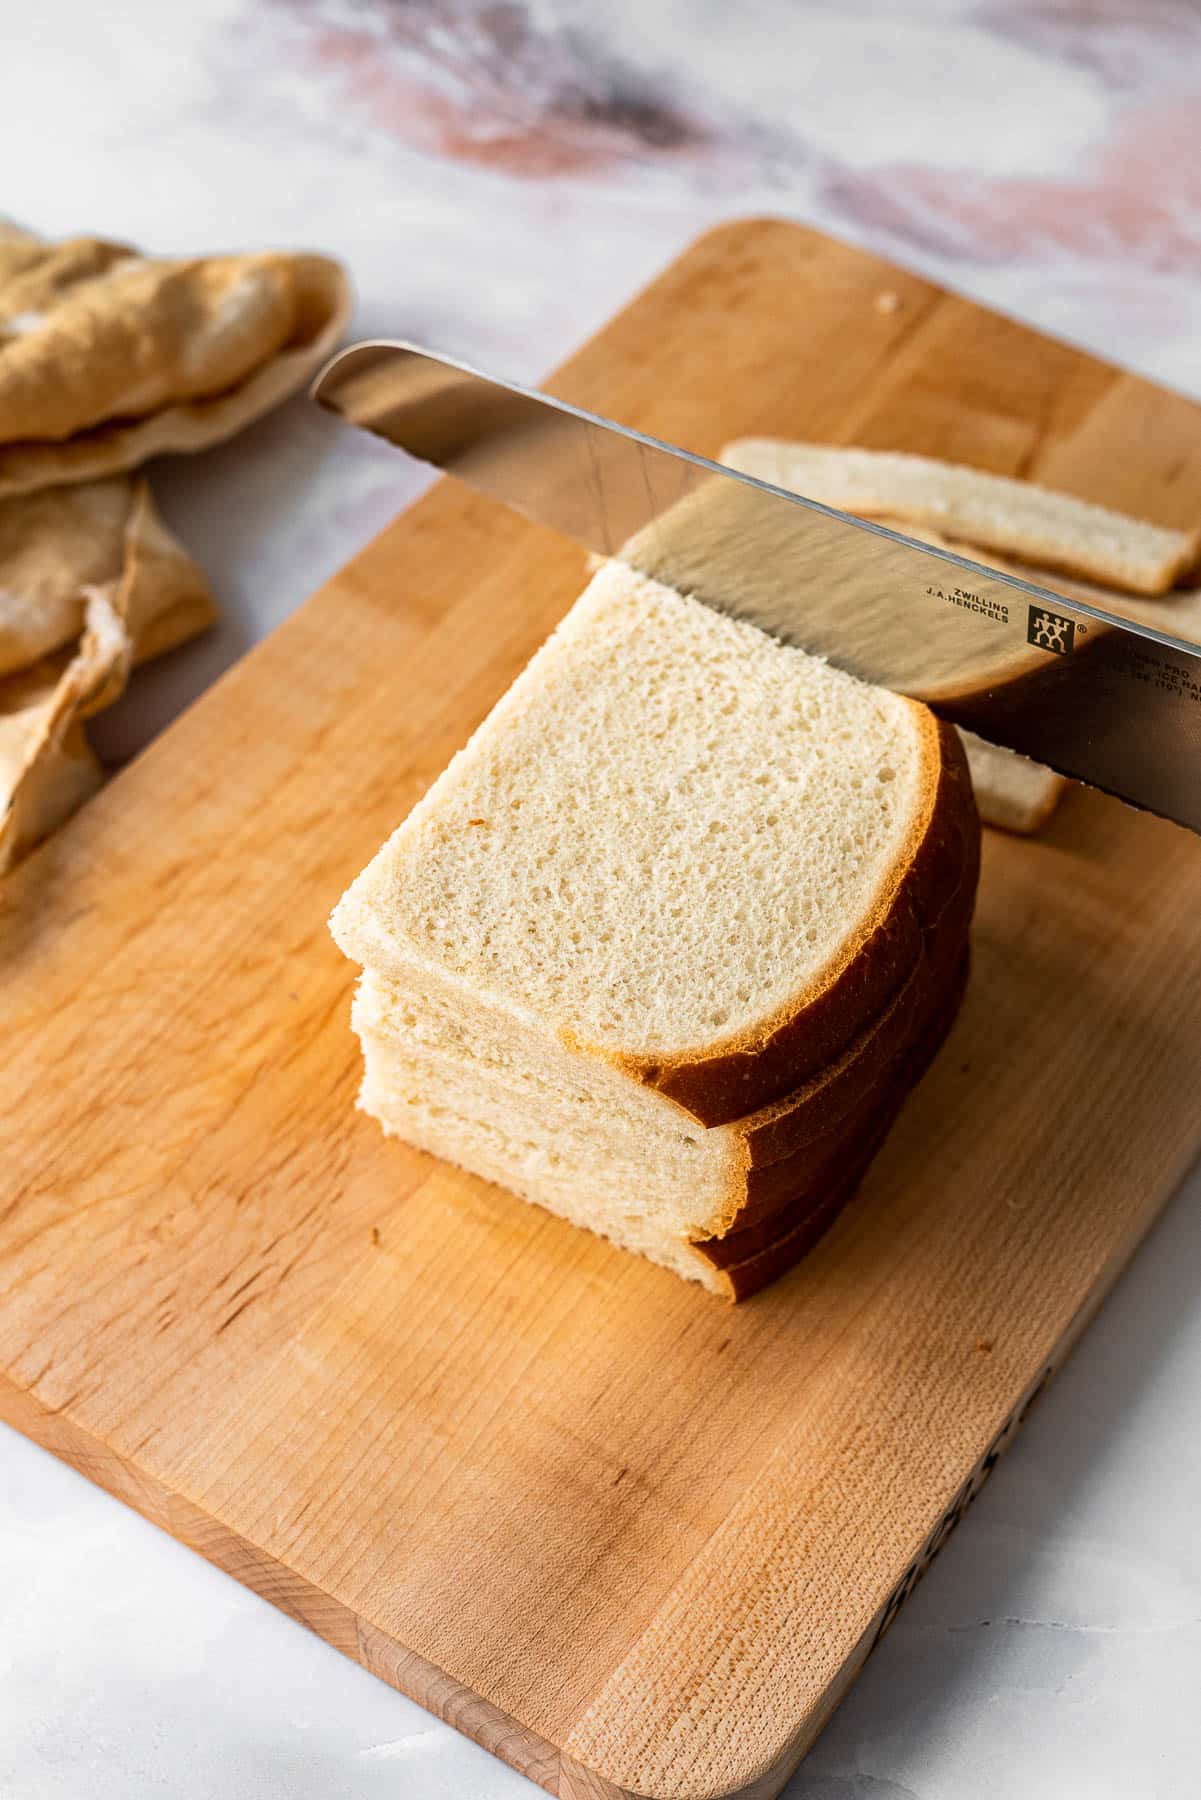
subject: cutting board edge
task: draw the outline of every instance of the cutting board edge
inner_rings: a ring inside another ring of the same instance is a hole
[[[549,1741],[368,1620],[249,1541],[222,1520],[206,1513],[185,1495],[136,1467],[100,1438],[71,1419],[68,1409],[45,1406],[0,1368],[0,1419],[186,1548],[414,1702],[513,1767],[560,1800],[644,1800],[574,1762]],[[762,1800],[774,1800],[775,1790],[763,1790]],[[757,1790],[745,1800],[761,1800]]]
[[[1085,1302],[1081,1305],[972,1470],[957,1489],[952,1500],[915,1553],[909,1565],[816,1706],[800,1724],[795,1744],[776,1760],[774,1768],[782,1771],[780,1787],[786,1784],[846,1697],[875,1648],[883,1639],[985,1485],[1000,1460],[1011,1447],[1036,1404],[1063,1366],[1165,1211],[1194,1163],[1183,1164],[1173,1189],[1153,1200],[1125,1241],[1110,1258]],[[714,1800],[750,1800],[751,1790],[745,1788]]]
[[[621,1785],[577,1761],[508,1712],[502,1711],[474,1690],[249,1541],[222,1520],[205,1512],[185,1495],[130,1463],[109,1444],[71,1419],[68,1408],[43,1406],[33,1393],[0,1368],[0,1421],[55,1457],[98,1488],[326,1643],[560,1800],[662,1800]],[[778,1765],[718,1800],[775,1800],[807,1744],[790,1764]]]
[[[1090,1293],[943,1512],[916,1549],[906,1569],[815,1706],[799,1720],[786,1745],[765,1766],[746,1771],[736,1787],[687,1785],[650,1791],[582,1763],[326,1591],[276,1559],[177,1490],[133,1465],[109,1444],[71,1419],[69,1408],[47,1406],[0,1368],[0,1420],[64,1462],[86,1479],[423,1708],[561,1800],[776,1800],[859,1676],[863,1668],[1017,1436],[1035,1404],[1064,1363],[1160,1217],[1192,1164],[1183,1164],[1174,1187],[1152,1202],[1108,1261]]]
[[[1044,1357],[971,1469],[915,1548],[907,1566],[810,1712],[799,1718],[786,1743],[740,1775],[736,1787],[684,1785],[650,1791],[646,1786],[621,1784],[638,1778],[628,1772],[594,1777],[609,1782],[599,1792],[639,1800],[776,1800],[857,1680],[868,1659],[885,1636],[986,1483],[993,1470],[1016,1439],[1036,1403],[1059,1372],[1194,1166],[1192,1158],[1182,1161],[1171,1186],[1151,1201],[1107,1260],[1084,1302],[1067,1322],[1055,1344]]]

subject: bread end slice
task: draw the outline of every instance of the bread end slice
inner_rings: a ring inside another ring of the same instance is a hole
[[[1021,835],[1037,834],[1049,821],[1069,783],[1064,776],[1022,755],[982,739],[966,729],[960,728],[982,823]]]
[[[1106,587],[1151,596],[1164,594],[1196,564],[1201,550],[1201,532],[1163,527],[1032,482],[910,453],[746,437],[724,446],[720,459],[731,467],[843,511],[932,527],[982,550],[1010,554],[1030,564],[1090,579]]]

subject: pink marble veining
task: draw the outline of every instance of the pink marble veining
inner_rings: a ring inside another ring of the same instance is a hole
[[[845,172],[832,176],[825,189],[827,200],[868,232],[885,232],[897,245],[978,263],[1051,262],[1066,255],[1109,266],[1107,274],[1120,274],[1132,258],[1145,285],[1148,274],[1177,274],[1201,278],[1201,69],[1193,92],[1125,108],[1115,123],[1111,138],[1076,176],[998,178],[905,164],[889,171],[883,180]]]
[[[494,224],[498,242],[516,211],[530,232],[572,240],[585,228],[599,191],[611,204],[626,199],[634,226],[650,235],[657,207],[692,217],[698,227],[737,210],[777,209],[839,228],[945,278],[961,270],[966,285],[988,299],[996,270],[1008,305],[1019,269],[1078,282],[1088,268],[1130,329],[1130,343],[1104,347],[1138,362],[1145,332],[1194,333],[1186,299],[1171,286],[1201,272],[1201,8],[1179,0],[913,0],[901,6],[691,3],[614,0],[607,8],[517,0],[349,4],[344,0],[272,0],[258,16],[261,45],[288,63],[332,136],[423,161],[432,171],[473,165],[513,187]],[[542,197],[554,193],[554,219],[547,220]],[[1142,280],[1132,292],[1131,258]]]
[[[586,60],[569,36],[547,26],[541,10],[507,0],[494,4],[442,7],[433,0],[353,12],[325,0],[301,0],[289,10],[308,26],[308,59],[316,77],[333,81],[345,104],[409,147],[532,179],[612,167],[632,152],[667,156],[704,145],[709,134],[628,70]]]

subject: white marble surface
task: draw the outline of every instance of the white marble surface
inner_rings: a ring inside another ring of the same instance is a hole
[[[838,230],[1034,322],[1183,388],[1201,393],[1201,9],[1194,0],[744,0],[474,3],[424,0],[29,1],[4,8],[0,108],[5,208],[48,234],[92,229],[166,249],[305,243],[341,254],[356,276],[361,330],[411,334],[514,374],[537,377],[708,223],[748,211],[788,214]],[[1195,1180],[1162,1224],[788,1791],[793,1800],[1008,1800],[1008,1796],[1175,1796],[1199,1791],[1196,1714],[1201,1682],[1201,1438],[1201,1185]],[[536,1790],[13,1434],[0,1432],[0,1795],[5,1800],[343,1800],[501,1800]],[[227,620],[219,634],[142,674],[103,730],[104,751],[118,761],[355,550],[414,490],[398,463],[295,403],[230,446],[155,472],[164,511],[210,572]]]

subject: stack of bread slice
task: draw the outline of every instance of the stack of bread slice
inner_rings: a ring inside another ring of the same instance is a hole
[[[862,683],[619,564],[606,565],[488,718],[342,898],[331,921],[337,943],[364,970],[352,1011],[366,1061],[359,1104],[389,1131],[733,1299],[754,1291],[805,1252],[855,1187],[907,1094],[942,1041],[963,995],[979,855],[979,824],[959,740],[922,705]]]

